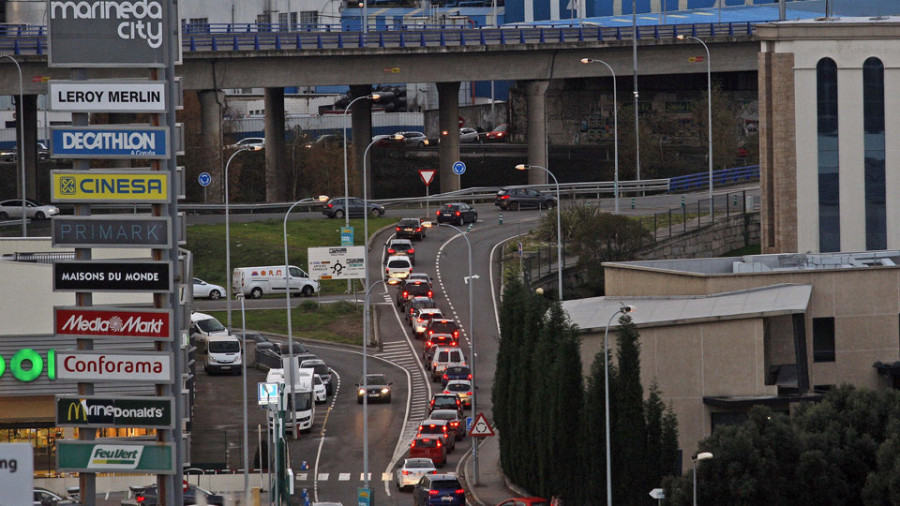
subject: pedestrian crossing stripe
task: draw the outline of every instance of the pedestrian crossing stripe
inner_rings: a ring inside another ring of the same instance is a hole
[[[297,473],[295,476],[295,481],[300,482],[310,481],[310,473]],[[351,481],[352,473],[338,473],[338,481]],[[319,473],[316,481],[328,481],[331,476],[331,473]],[[392,473],[381,473],[381,481],[385,482],[392,481],[393,477]],[[359,481],[365,481],[365,473],[360,472],[359,475]],[[369,480],[371,481],[375,473],[369,472]]]

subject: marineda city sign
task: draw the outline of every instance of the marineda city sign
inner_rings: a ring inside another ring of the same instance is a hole
[[[176,44],[180,52],[180,34],[173,36],[168,8],[171,2],[160,0],[50,0],[48,14],[49,48],[48,66],[53,67],[164,67],[168,58],[169,44]]]

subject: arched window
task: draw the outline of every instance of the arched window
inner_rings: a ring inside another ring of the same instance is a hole
[[[824,58],[818,62],[816,69],[817,76],[817,105],[818,181],[819,223],[819,248],[821,252],[833,252],[840,251],[840,219],[838,141],[838,107],[837,68],[835,62],[829,58]]]
[[[884,89],[884,65],[878,58],[870,57],[864,62],[863,71],[864,166],[865,186],[865,212],[866,250],[881,250],[887,248],[886,226],[885,169],[885,112]]]

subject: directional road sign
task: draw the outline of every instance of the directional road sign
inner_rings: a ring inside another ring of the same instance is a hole
[[[198,181],[200,185],[205,187],[210,185],[211,181],[211,175],[207,172],[201,172],[198,177]]]
[[[455,175],[461,175],[465,173],[466,169],[466,166],[464,162],[460,161],[453,162],[452,169]]]

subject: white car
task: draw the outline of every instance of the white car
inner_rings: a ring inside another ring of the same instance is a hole
[[[217,300],[224,296],[226,292],[224,288],[221,286],[209,283],[199,278],[194,277],[193,280],[193,294],[194,298],[207,298],[211,300]]]
[[[327,393],[326,386],[321,376],[317,374],[314,374],[314,398],[316,403],[322,403],[326,402],[327,398]]]
[[[32,199],[25,199],[25,214],[26,218],[38,220],[45,220],[60,213],[59,207],[42,203]],[[22,199],[10,199],[0,202],[0,221],[12,219],[22,219]]]
[[[229,147],[233,149],[248,148],[256,149],[257,150],[265,148],[265,138],[259,137],[248,137],[242,139],[235,143],[229,146]]]
[[[475,129],[467,127],[459,129],[459,143],[477,143],[481,142],[480,140],[479,133]]]
[[[407,458],[401,467],[397,469],[395,482],[398,490],[414,487],[424,475],[437,473],[434,463],[430,458]]]
[[[413,265],[408,256],[389,256],[385,265],[385,277],[388,284],[395,284],[407,278],[413,269]]]

